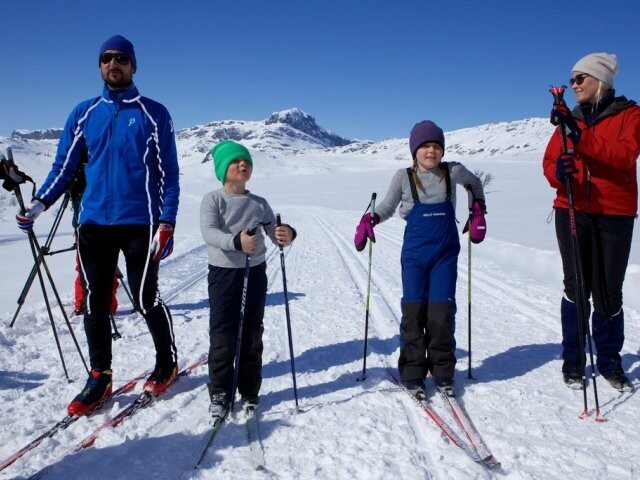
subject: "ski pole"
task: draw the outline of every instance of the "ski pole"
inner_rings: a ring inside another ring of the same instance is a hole
[[[467,281],[468,295],[468,379],[472,379],[472,344],[471,339],[472,333],[472,329],[471,325],[472,321],[472,288],[471,279],[472,253],[471,230],[470,226],[471,224],[471,218],[472,210],[470,209],[468,221],[469,228],[468,233],[468,277]],[[465,185],[465,190],[466,188],[473,206],[473,194],[470,185]]]
[[[238,380],[241,348],[246,301],[246,297],[250,271],[250,264],[251,254],[246,254],[245,268],[244,269],[243,285],[239,323],[236,346],[233,381],[231,395],[231,402],[230,411],[233,411]],[[247,231],[247,234],[251,236],[255,235],[257,227],[255,227]]]
[[[40,264],[36,261],[40,258],[51,287],[71,336],[87,374],[89,371],[77,340],[63,306],[62,302],[50,271],[47,264],[42,255],[42,250],[33,229],[29,229],[28,235],[33,258],[36,263],[35,267],[43,295],[54,337],[65,375],[68,381],[71,382],[68,373],[64,359],[48,296],[46,290]],[[18,202],[21,214],[25,214],[26,210],[19,184],[17,182],[13,191]],[[15,166],[11,147],[7,147],[7,159],[10,164]],[[35,183],[34,185],[34,196],[35,194]],[[59,217],[57,221],[59,225]]]
[[[113,330],[112,335],[111,335],[113,340],[121,339],[121,335],[118,330],[115,321],[113,313],[109,313],[109,315],[111,323]]]
[[[606,421],[600,414],[599,398],[598,397],[594,363],[592,341],[587,311],[584,280],[580,258],[580,252],[575,214],[574,199],[572,190],[571,175],[564,180],[567,193],[571,242],[572,264],[575,280],[576,305],[578,318],[578,325],[579,345],[582,369],[584,409],[579,418],[585,418],[588,414],[586,387],[586,355],[584,343],[585,333],[587,338],[589,350],[592,382],[593,382],[596,413],[595,421]],[[555,103],[566,105],[563,96],[566,86],[552,86],[549,92],[553,95]],[[563,123],[560,127],[563,153],[569,152],[567,144],[567,136]]]
[[[286,321],[288,338],[290,358],[291,369],[296,410],[299,411],[297,387],[296,379],[294,355],[292,337],[289,303],[286,277],[285,262],[283,246],[279,245],[282,275],[283,289],[285,304]],[[281,226],[281,219],[280,214],[276,214],[276,227]]]
[[[366,379],[366,363],[368,340],[369,318],[369,308],[371,284],[372,256],[372,248],[373,242],[369,238],[368,265],[367,292],[365,303],[365,329],[364,342],[363,367],[362,376],[356,380],[363,381]],[[367,208],[370,212],[370,220],[372,228],[375,224],[374,216],[375,214],[375,203],[377,194],[373,191],[370,203]]]
[[[117,265],[116,268],[116,276],[118,279],[131,303],[133,311],[134,312],[138,311],[138,310],[135,305],[132,295],[125,281],[124,282],[124,277],[121,271]]]
[[[39,264],[36,264],[36,272],[42,291],[54,338],[60,358],[64,373],[68,381],[71,382],[63,355],[56,327],[53,318],[41,270]],[[28,235],[31,249],[34,260],[37,260],[39,247],[33,230],[29,230]],[[20,189],[18,186],[14,192],[20,208],[20,212],[22,215],[26,211]]]
[[[471,279],[472,251],[471,232],[469,229],[468,236],[468,379],[472,379],[472,343],[471,341],[472,329],[471,325],[472,321],[472,300]]]
[[[55,218],[51,229],[44,245],[38,247],[38,254],[34,261],[34,264],[20,294],[17,301],[18,307],[9,326],[13,327],[17,318],[26,299],[28,293],[37,274],[40,265],[44,263],[46,255],[51,255],[58,252],[50,252],[50,247],[60,224],[62,216],[68,205],[69,200],[66,194]]]

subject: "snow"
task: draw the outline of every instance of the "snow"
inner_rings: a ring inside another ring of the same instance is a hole
[[[431,422],[390,379],[386,369],[394,367],[398,356],[401,287],[399,259],[404,222],[396,217],[376,227],[377,242],[373,245],[366,381],[355,381],[362,374],[369,249],[356,253],[352,241],[355,227],[374,190],[382,197],[395,170],[409,164],[406,138],[325,149],[302,145],[298,151],[272,147],[254,151],[255,174],[247,187],[265,198],[300,235],[285,254],[300,412],[295,413],[279,250],[272,246],[267,259],[269,286],[265,316],[264,382],[261,393],[260,426],[267,472],[253,472],[241,414],[222,429],[198,471],[192,469],[207,439],[206,366],[179,380],[167,393],[116,428],[104,430],[92,448],[73,453],[76,443],[135,397],[141,386],[110,403],[91,418],[82,418],[0,472],[0,479],[27,478],[45,468],[44,478],[154,478],[415,479],[482,479],[494,476],[445,439]],[[510,124],[496,124],[447,133],[447,160],[461,160],[468,168],[493,174],[488,190],[488,236],[484,243],[472,246],[471,295],[468,290],[468,245],[464,235],[459,263],[457,331],[457,395],[507,474],[497,476],[512,479],[631,479],[640,476],[640,425],[636,393],[617,393],[599,376],[597,386],[604,423],[578,418],[583,406],[582,393],[565,388],[561,376],[559,306],[561,295],[561,267],[553,225],[548,222],[553,194],[541,173],[541,155],[551,129],[538,118]],[[16,229],[9,197],[4,194],[0,222],[0,254],[4,283],[0,298],[0,462],[64,416],[66,405],[84,384],[86,374],[57,304],[53,302],[54,317],[71,382],[65,378],[38,282],[33,285],[11,329],[18,298],[33,263],[26,238]],[[201,195],[217,186],[210,163],[202,163],[207,138],[193,134],[179,140],[182,191],[174,254],[161,264],[161,293],[171,308],[177,344],[183,366],[198,359],[208,351],[207,264],[197,220]],[[153,367],[154,349],[143,318],[131,313],[126,293],[119,288],[120,310],[115,320],[123,337],[112,344],[115,386]],[[625,285],[626,340],[622,362],[634,384],[639,387],[640,251],[635,239]],[[45,178],[55,141],[14,143],[16,162],[39,183]],[[48,256],[46,261],[67,312],[71,311],[74,259],[72,252]],[[72,245],[70,214],[66,211],[51,250]],[[36,221],[36,232],[43,245],[57,209],[51,209]],[[472,380],[468,379],[468,298],[472,298]],[[85,356],[87,348],[81,320],[75,316],[69,319]],[[428,382],[433,407],[447,419],[445,407]],[[458,218],[465,218],[464,194],[459,190]],[[590,385],[587,398],[593,412],[593,389]],[[10,140],[0,139],[3,151]]]

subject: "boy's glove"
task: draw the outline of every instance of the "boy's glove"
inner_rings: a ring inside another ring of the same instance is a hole
[[[174,241],[173,237],[174,231],[174,227],[168,223],[160,223],[152,241],[150,250],[153,255],[153,262],[158,262],[172,254]]]
[[[368,238],[373,242],[375,242],[374,226],[379,223],[379,215],[367,213],[362,218],[356,229],[354,240],[355,247],[357,251],[361,251],[365,248]]]
[[[44,204],[38,200],[33,200],[29,208],[23,213],[19,213],[15,216],[19,228],[26,233],[32,230],[34,221],[46,208]]]
[[[576,154],[572,151],[571,151],[560,154],[556,162],[556,177],[560,182],[564,184],[567,178],[571,178],[575,174],[578,172],[576,165]]]
[[[473,201],[470,211],[470,215],[462,231],[463,234],[469,231],[470,238],[471,242],[476,244],[480,243],[484,240],[486,233],[486,223],[485,216],[486,210],[485,201],[478,199]]]

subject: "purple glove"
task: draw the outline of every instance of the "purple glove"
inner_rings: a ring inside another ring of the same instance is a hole
[[[354,240],[355,247],[357,251],[362,251],[365,247],[369,238],[373,242],[375,242],[374,226],[379,223],[379,215],[367,213],[362,218],[356,229]]]
[[[481,243],[484,239],[486,234],[486,221],[484,216],[486,212],[486,209],[484,201],[477,199],[473,201],[469,218],[463,229],[463,233],[469,232],[471,242],[475,244]]]
[[[576,154],[571,151],[560,154],[557,159],[556,164],[556,177],[560,182],[565,183],[567,179],[579,172],[576,165]]]

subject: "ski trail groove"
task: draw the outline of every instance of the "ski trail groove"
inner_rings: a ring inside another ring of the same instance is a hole
[[[324,231],[326,235],[336,247],[336,251],[342,260],[344,266],[357,289],[364,304],[364,297],[360,283],[366,285],[367,267],[363,266],[354,253],[350,252],[348,242],[320,217],[315,217],[315,221],[319,224]],[[414,434],[417,444],[429,445],[427,430],[428,426],[424,420],[408,412],[404,402],[399,402],[403,407],[404,413],[407,420],[409,428]],[[429,472],[435,469],[440,470],[431,454],[428,451],[414,450],[410,456],[422,459],[424,464],[416,465],[424,470],[425,478],[432,478]],[[392,318],[397,319],[388,301],[383,295],[379,287],[375,285],[376,290],[379,292],[382,300]],[[378,337],[380,336],[374,325],[370,321],[369,326]],[[391,366],[386,358],[384,360],[387,366]]]

